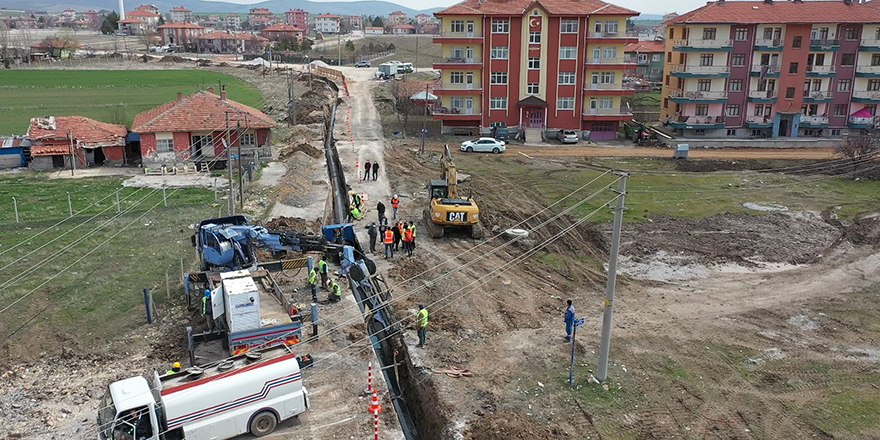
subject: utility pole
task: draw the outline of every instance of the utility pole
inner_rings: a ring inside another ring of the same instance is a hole
[[[609,261],[604,308],[603,322],[600,345],[599,362],[597,373],[597,378],[600,382],[604,382],[607,377],[607,368],[610,345],[610,341],[614,298],[616,286],[616,279],[617,263],[624,208],[624,201],[626,193],[626,182],[628,175],[627,173],[621,173],[618,185],[618,189],[615,191],[618,195],[613,224],[613,228]]]
[[[243,174],[241,164],[242,159],[241,142],[241,123],[240,120],[237,124],[237,131],[238,135],[237,144],[238,160],[239,186],[240,206],[244,207],[243,180]]]
[[[288,108],[288,126],[296,125],[296,112],[294,94],[294,89],[293,91],[294,84],[292,80],[291,70],[288,70],[288,93],[289,97]]]
[[[226,124],[226,152],[228,176],[228,214],[233,215],[235,211],[234,192],[233,188],[232,171],[231,148],[231,138],[229,122],[229,113],[228,110],[225,114]]]
[[[414,73],[418,73],[419,47],[419,41],[418,34],[416,34],[415,58],[414,69]]]
[[[337,35],[338,57],[338,62],[337,66],[341,68],[341,19],[337,19]]]
[[[76,160],[74,146],[72,135],[72,130],[68,129],[68,136],[70,149],[71,159],[71,176],[75,176]]]
[[[418,155],[422,155],[425,147],[426,125],[428,109],[429,95],[429,84],[426,84],[425,95],[425,106],[421,133],[419,150]]]

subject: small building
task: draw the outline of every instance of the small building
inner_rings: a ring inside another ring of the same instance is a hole
[[[389,24],[393,26],[398,25],[407,24],[407,14],[401,11],[396,11],[389,14],[388,19],[389,17]]]
[[[361,31],[363,28],[363,18],[358,15],[352,15],[342,18],[347,24],[347,31]]]
[[[55,37],[51,38],[47,38],[31,45],[31,58],[37,57],[70,58],[77,50],[81,46],[77,42],[64,38]]]
[[[276,124],[272,118],[256,109],[228,99],[224,90],[217,96],[212,87],[205,91],[199,91],[185,96],[178,94],[178,99],[135,115],[132,132],[139,134],[142,159],[145,166],[175,163],[185,160],[199,161],[225,157],[226,151],[225,142],[228,137],[232,147],[242,146],[242,156],[258,153],[262,156],[271,154],[270,141],[270,131]]]
[[[125,19],[137,19],[142,21],[144,25],[144,29],[148,29],[151,31],[155,31],[159,21],[160,15],[147,10],[140,10],[136,9],[136,10],[125,13]]]
[[[302,41],[304,32],[303,29],[283,23],[278,23],[264,28],[261,32],[262,36],[271,41],[291,40]]]
[[[421,25],[432,21],[432,17],[427,14],[421,13],[417,15],[416,15],[415,19],[417,24]]]
[[[134,9],[137,10],[142,10],[154,13],[155,14],[159,14],[159,9],[156,5],[148,4],[141,4]]]
[[[139,35],[144,34],[146,29],[148,29],[147,25],[144,21],[137,18],[125,18],[127,19],[118,20],[117,25],[118,23],[119,30],[124,32],[128,35]]]
[[[315,31],[325,34],[334,34],[340,32],[340,24],[341,16],[333,14],[324,13],[316,16],[314,21]]]
[[[27,134],[32,144],[30,150],[31,159],[30,168],[34,170],[49,170],[57,168],[72,168],[71,158],[76,157],[75,166],[80,168],[105,165],[120,166],[126,162],[125,151],[127,130],[125,126],[106,123],[81,116],[48,116],[31,119]]]
[[[190,23],[193,21],[192,10],[182,6],[177,7],[173,8],[169,11],[169,15],[172,22],[181,22]]]
[[[204,34],[204,27],[195,24],[179,22],[173,22],[158,26],[162,46],[166,45],[173,44],[189,48],[194,48],[197,43],[197,36]]]
[[[18,168],[26,166],[26,161],[25,148],[29,151],[31,144],[29,139],[25,136],[11,136],[9,137],[0,137],[0,169]]]
[[[369,35],[381,35],[384,33],[384,29],[381,27],[366,27],[364,31],[364,34]]]
[[[250,33],[237,33],[229,31],[216,31],[197,36],[199,53],[216,53],[231,54],[253,52],[259,51],[270,40]]]
[[[228,30],[237,30],[241,28],[241,19],[239,15],[234,13],[230,13],[225,18],[226,26]]]
[[[37,20],[31,17],[19,17],[12,20],[13,25],[17,29],[37,29]]]
[[[629,74],[633,73],[638,77],[654,82],[658,82],[662,81],[663,76],[665,49],[665,42],[662,40],[654,41],[640,41],[637,43],[630,43],[625,46],[624,55],[625,57],[636,61],[636,65],[634,70],[631,65],[625,73]]]
[[[391,31],[392,29],[392,34],[397,35],[402,35],[415,34],[415,26],[406,24],[401,24],[403,25],[398,25],[392,26]]]
[[[303,30],[308,29],[309,17],[309,12],[301,9],[289,9],[285,14],[285,23]]]

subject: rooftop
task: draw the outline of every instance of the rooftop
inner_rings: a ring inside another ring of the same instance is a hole
[[[137,9],[130,12],[125,13],[126,17],[136,17],[155,18],[160,17],[160,15],[147,10]]]
[[[34,141],[50,139],[68,139],[68,133],[76,140],[78,145],[85,147],[124,146],[127,130],[126,126],[106,123],[81,116],[64,116],[32,118],[28,130],[28,137]]]
[[[178,99],[135,115],[132,131],[138,133],[167,132],[174,132],[200,130],[225,130],[227,126],[227,114],[229,124],[235,125],[239,123],[250,128],[273,128],[276,124],[272,118],[256,109],[215,94],[209,91],[199,91],[185,96],[179,95]]]
[[[709,2],[701,7],[673,18],[666,23],[672,24],[725,23],[758,24],[771,23],[880,23],[880,9],[866,4],[847,4],[841,0],[835,1],[774,1],[770,2],[746,1],[723,1]]]
[[[665,52],[665,41],[640,41],[637,43],[626,44],[624,51],[627,52],[642,52],[646,53],[659,52]]]
[[[173,22],[171,23],[167,23],[163,25],[158,26],[159,29],[163,29],[167,28],[171,29],[176,28],[203,29],[203,27],[192,23],[178,22]]]
[[[183,6],[179,6],[174,8],[173,8],[169,11],[174,12],[191,12],[193,11]]]
[[[598,0],[465,0],[450,7],[434,13],[435,16],[452,15],[500,15],[505,16],[524,15],[534,7],[542,8],[552,15],[614,15],[637,16],[639,12],[628,9]]]
[[[303,32],[303,30],[297,27],[283,23],[279,23],[271,26],[269,26],[263,29],[263,32]]]

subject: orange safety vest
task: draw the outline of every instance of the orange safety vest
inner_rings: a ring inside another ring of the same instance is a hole
[[[403,222],[397,224],[397,227],[402,237],[405,233],[405,227]]]
[[[394,240],[394,236],[393,231],[389,229],[385,231],[384,242],[384,244],[393,244]]]
[[[391,201],[392,208],[399,208],[399,198],[392,198]]]
[[[404,235],[404,241],[410,242],[413,241],[413,233],[411,229],[407,229]]]

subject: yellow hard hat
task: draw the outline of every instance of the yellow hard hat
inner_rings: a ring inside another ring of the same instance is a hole
[[[180,362],[174,362],[172,366],[174,368],[181,368],[181,366]]]

